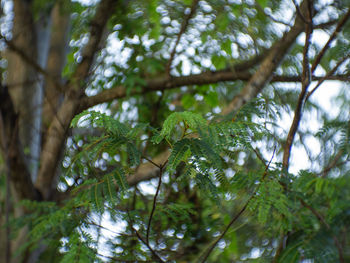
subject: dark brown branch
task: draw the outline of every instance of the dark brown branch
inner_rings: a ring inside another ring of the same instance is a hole
[[[302,115],[302,109],[308,86],[311,82],[311,76],[309,60],[308,53],[310,45],[310,41],[313,29],[312,20],[312,7],[310,1],[308,3],[308,7],[306,29],[305,44],[303,52],[303,63],[302,84],[302,88],[299,96],[292,123],[288,133],[286,143],[284,147],[283,158],[282,164],[283,168],[286,173],[288,172],[290,155],[295,135],[299,126]]]
[[[252,77],[252,73],[244,72],[218,71],[216,72],[206,72],[187,76],[173,77],[171,79],[165,78],[161,78],[147,81],[146,85],[141,89],[143,90],[133,91],[128,95],[141,95],[150,92],[158,91],[175,89],[183,86],[213,84],[226,81],[235,81],[239,80],[243,81],[247,81]],[[103,91],[93,96],[83,98],[80,103],[79,112],[99,104],[126,97],[127,93],[124,86],[120,86]],[[271,78],[270,82],[279,82],[284,83],[297,82],[301,82],[301,76],[280,76],[276,75]],[[311,80],[315,81],[324,78],[324,80],[329,80],[350,81],[350,74],[339,74],[341,75],[325,76],[313,76]]]
[[[335,20],[331,20],[323,23],[317,24],[314,25],[314,29],[324,29],[334,25],[338,23],[337,22],[340,20],[336,19]]]
[[[127,177],[127,181],[129,186],[133,186],[137,184],[142,181],[151,180],[149,179],[155,178],[159,176],[159,167],[161,167],[168,159],[170,155],[170,151],[166,150],[151,160],[155,164],[149,163],[145,163],[140,165],[139,168],[136,173]]]
[[[299,6],[295,0],[292,0],[293,3],[296,9],[296,11],[297,15],[301,18],[304,23],[306,24],[308,23],[305,17],[304,16],[304,15],[301,10]]]
[[[332,169],[337,166],[339,160],[342,156],[343,154],[343,150],[340,150],[335,156],[333,160],[323,169],[322,173],[321,173],[323,178],[327,176],[328,172]]]
[[[158,184],[154,198],[152,208],[149,218],[147,226],[146,237],[146,241],[149,245],[149,237],[151,225],[152,219],[156,208],[156,204],[157,198],[159,194],[162,181],[162,176],[163,166],[160,167],[159,176]]]
[[[197,8],[199,0],[193,0],[190,12],[189,13],[185,18],[183,21],[174,46],[171,52],[169,60],[166,67],[166,72],[167,76],[170,76],[171,66],[174,59],[176,53],[176,49],[179,43],[182,36],[186,30],[190,20],[193,16]]]
[[[327,42],[316,58],[311,68],[311,72],[313,73],[323,57],[325,53],[328,49],[330,46],[330,45],[337,36],[340,31],[350,17],[350,7],[347,12],[344,16],[339,22],[336,28],[332,34],[329,38]]]
[[[296,16],[295,22],[293,26],[289,31],[285,33],[283,37],[274,43],[261,63],[256,71],[249,80],[249,81],[245,86],[238,96],[235,97],[227,107],[223,109],[222,114],[225,115],[230,113],[238,109],[253,98],[258,94],[259,94],[266,84],[270,82],[273,73],[280,64],[284,58],[286,54],[295,41],[298,36],[304,29],[304,24],[300,17]],[[305,13],[307,10],[307,6],[306,1],[303,1],[300,7],[301,12]]]
[[[152,160],[145,156],[142,156],[142,158],[146,160],[152,164],[160,169],[161,169],[161,165],[158,164],[152,161]]]

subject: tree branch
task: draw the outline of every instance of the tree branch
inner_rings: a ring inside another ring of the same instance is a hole
[[[315,87],[309,92],[308,93],[305,99],[306,102],[309,98],[320,86],[328,77],[333,75],[336,71],[344,62],[350,58],[350,54],[349,54],[339,61],[333,68],[333,69],[328,72],[323,78],[319,79],[319,80]]]
[[[66,57],[68,49],[68,40],[70,25],[70,14],[62,5],[62,1],[57,1],[54,6],[51,15],[51,19],[52,23],[51,30],[50,43],[47,60],[47,65],[46,67],[48,72],[57,83],[63,83],[62,74],[62,70],[66,62]],[[56,115],[63,96],[63,90],[58,88],[55,83],[53,83],[51,79],[46,79],[44,87],[44,97],[42,117],[42,121],[44,129],[50,125],[54,115]]]
[[[292,146],[295,136],[297,130],[299,126],[302,114],[302,108],[308,87],[311,82],[311,76],[309,59],[308,54],[313,29],[312,18],[313,7],[310,1],[312,0],[307,0],[308,6],[308,11],[305,19],[307,19],[306,24],[306,30],[305,43],[303,53],[303,62],[302,83],[302,87],[301,92],[299,96],[296,108],[294,113],[294,117],[290,128],[284,148],[282,166],[285,172],[288,173],[290,155]]]
[[[322,175],[323,178],[325,178],[330,170],[337,166],[338,164],[339,159],[341,158],[344,153],[345,152],[341,149],[335,156],[333,160],[327,165],[319,175]]]
[[[154,198],[151,212],[149,218],[149,219],[147,226],[146,237],[146,241],[149,245],[149,237],[151,225],[152,220],[154,212],[155,212],[157,198],[159,193],[162,181],[163,164],[159,169],[159,179],[158,184]]]
[[[59,110],[49,126],[46,136],[41,155],[41,164],[35,185],[42,192],[45,199],[50,199],[52,192],[54,177],[55,179],[59,161],[66,137],[70,122],[76,113],[85,87],[85,80],[89,74],[89,71],[92,65],[94,57],[99,48],[99,47],[107,21],[113,13],[117,1],[113,0],[102,0],[98,6],[94,17],[91,22],[90,38],[82,53],[83,58],[81,63],[77,67],[73,75],[71,82],[67,84],[65,98]]]
[[[340,31],[350,17],[350,7],[347,12],[344,16],[339,22],[336,28],[321,51],[318,54],[311,68],[311,72],[313,73],[323,57],[325,53],[328,49],[330,46],[330,45],[337,36]]]
[[[160,171],[159,167],[161,167],[168,159],[170,155],[170,151],[166,150],[154,158],[152,159],[152,163],[148,162],[149,163],[144,163],[140,165],[136,173],[127,177],[127,181],[130,186],[133,186],[137,184],[142,181],[150,180],[150,179],[158,177],[160,173]]]
[[[145,86],[141,90],[135,91],[131,91],[128,95],[142,95],[151,92],[175,89],[183,86],[213,84],[226,81],[235,81],[239,80],[243,81],[247,81],[253,76],[246,71],[238,72],[225,71],[207,72],[187,76],[173,77],[171,79],[165,78],[161,78],[147,81]],[[127,94],[125,87],[121,85],[101,92],[96,95],[88,97],[88,96],[83,97],[80,104],[78,112],[79,112],[99,104],[111,101],[115,99],[125,98]],[[284,83],[297,82],[301,82],[301,76],[290,76],[286,75],[284,76],[274,75],[269,82],[280,82]],[[312,79],[314,81],[322,79],[327,80],[350,81],[350,73],[346,74],[342,74],[330,76],[313,76]]]
[[[140,241],[147,246],[147,247],[150,251],[154,259],[158,261],[159,262],[164,262],[156,252],[152,248],[149,244],[150,243],[146,242],[139,232],[133,227],[133,222],[131,217],[129,211],[127,211],[128,221],[129,224],[131,229],[135,234]]]
[[[145,241],[141,235],[136,229],[132,228],[139,240],[147,246],[147,247],[151,252],[154,258],[159,262],[166,262],[164,261],[160,258],[160,257],[152,248],[148,243],[149,242]]]
[[[256,96],[265,86],[271,79],[273,73],[282,61],[288,51],[295,41],[297,37],[304,29],[304,24],[300,16],[297,16],[294,24],[292,28],[287,32],[284,35],[280,40],[276,41],[274,45],[269,49],[267,56],[263,60],[258,69],[252,76],[239,95],[234,98],[228,106],[222,112],[224,115],[236,110]],[[305,0],[304,0],[300,6],[301,12],[305,13],[307,9],[307,5]]]

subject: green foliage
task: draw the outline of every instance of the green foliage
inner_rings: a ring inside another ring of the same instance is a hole
[[[22,227],[27,226],[29,239],[17,253],[24,254],[46,245],[50,247],[37,262],[155,262],[157,253],[165,262],[194,262],[224,230],[235,219],[206,262],[276,262],[275,254],[282,247],[278,262],[338,262],[340,250],[337,241],[341,244],[346,263],[350,258],[349,230],[350,220],[350,181],[349,158],[350,149],[349,106],[349,93],[346,86],[333,103],[334,109],[328,110],[312,97],[303,106],[303,116],[292,146],[291,159],[295,160],[301,148],[307,155],[301,157],[311,166],[298,171],[298,164],[291,163],[288,175],[281,165],[289,127],[300,92],[298,84],[288,85],[289,79],[298,79],[303,69],[304,44],[298,39],[271,76],[263,89],[246,91],[244,87],[268,53],[270,48],[280,44],[283,34],[292,27],[293,21],[285,21],[296,8],[288,2],[278,0],[236,1],[214,0],[199,1],[191,19],[185,20],[195,2],[190,0],[180,1],[147,0],[143,1],[119,1],[113,16],[109,21],[105,48],[98,47],[88,77],[84,76],[81,108],[92,95],[99,101],[104,96],[115,99],[78,114],[72,120],[64,150],[56,159],[62,158],[62,166],[57,169],[58,183],[53,195],[55,202],[23,202],[26,214],[20,218],[10,218],[12,239],[19,234]],[[61,5],[61,11],[71,16],[71,26],[67,62],[61,74],[68,84],[75,84],[72,78],[84,55],[84,47],[96,26],[91,20],[100,1],[77,2],[35,0],[30,2],[35,23],[42,14],[49,14],[56,2]],[[336,24],[317,26],[320,20],[340,21],[348,9],[348,0],[323,3],[315,1],[314,36],[308,53],[311,64],[323,47],[316,37],[319,33],[331,35]],[[330,69],[348,53],[350,29],[348,21],[323,57],[314,74],[319,77],[328,73]],[[259,92],[256,99],[243,102],[244,106],[224,117],[219,113],[236,98],[245,98],[251,92]],[[5,212],[6,163],[1,156],[0,167],[0,211]],[[345,62],[333,75],[349,73],[349,63]],[[11,213],[19,208],[15,204],[17,196],[11,194]],[[75,129],[87,130],[86,134],[73,135]],[[169,62],[170,52],[176,47],[174,60]],[[30,155],[30,147],[23,149],[25,155]],[[320,150],[309,150],[314,143]],[[190,81],[192,85],[183,85],[182,80]],[[317,120],[318,128],[309,126]],[[208,78],[213,71],[213,84]],[[206,77],[199,81],[197,73]],[[47,133],[43,130],[43,145]],[[2,86],[7,85],[5,76]],[[236,73],[239,80],[233,80]]]
[[[84,232],[82,234],[76,233],[78,232],[74,232],[69,236],[67,244],[65,245],[65,249],[69,251],[68,253],[65,253],[60,263],[70,263],[74,262],[78,263],[89,262],[94,262],[96,259],[96,250],[91,248],[91,244],[93,243],[93,239],[88,233]]]
[[[189,130],[193,132],[194,132],[201,126],[206,125],[206,122],[200,114],[189,112],[175,112],[170,115],[164,122],[163,127],[159,135],[152,140],[156,143],[160,143],[161,140],[165,138],[166,139],[170,139],[171,134],[172,135],[177,124],[182,123],[183,125],[184,130],[184,134],[183,135]]]

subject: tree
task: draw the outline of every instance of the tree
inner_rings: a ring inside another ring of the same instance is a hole
[[[350,218],[349,151],[349,64],[350,18],[349,1],[327,3],[311,0],[297,1],[173,1],[169,0],[143,1],[99,0],[87,4],[66,0],[6,0],[1,2],[2,77],[0,98],[1,196],[0,262],[231,262],[236,261],[297,262],[309,259],[318,262],[346,262],[350,260],[349,225]],[[336,80],[343,87],[331,109],[339,114],[333,114],[314,100],[320,88],[333,89],[330,80]],[[311,168],[294,172],[289,169],[291,156],[295,148],[304,149]],[[280,130],[283,126],[288,115],[292,118],[287,131]],[[319,151],[313,150],[309,140],[319,147]],[[313,117],[319,127],[309,126]],[[144,190],[147,181],[154,186]]]

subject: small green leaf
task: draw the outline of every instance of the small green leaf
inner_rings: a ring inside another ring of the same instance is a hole
[[[175,144],[170,155],[167,168],[170,170],[175,169],[177,166],[183,159],[185,155],[189,148],[190,140],[188,139],[184,139],[180,141],[179,141],[176,143]]]
[[[115,179],[117,184],[122,192],[126,191],[128,188],[129,187],[127,182],[126,180],[125,173],[123,169],[119,167],[117,167],[113,172],[114,179]]]
[[[127,151],[130,163],[132,166],[135,165],[137,165],[136,166],[140,164],[141,157],[141,153],[140,152],[135,146],[133,143],[128,142],[127,145]]]

